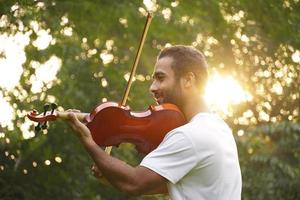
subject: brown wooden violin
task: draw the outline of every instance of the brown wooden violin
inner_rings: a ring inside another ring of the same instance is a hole
[[[175,105],[171,104],[164,104],[156,106],[150,106],[149,109],[143,112],[132,112],[128,106],[124,107],[114,102],[106,102],[96,107],[90,114],[86,113],[75,113],[80,121],[82,121],[89,129],[95,142],[100,146],[117,146],[120,144],[125,142],[134,144],[138,152],[146,154],[155,149],[160,144],[166,133],[179,126],[185,124],[185,119],[183,115]],[[59,112],[54,110],[50,110],[38,115],[36,111],[33,111],[28,114],[28,118],[33,121],[39,122],[39,123],[44,125],[46,121],[53,121],[59,118],[65,119],[68,118],[68,112]],[[52,103],[51,107],[56,107],[56,105]]]
[[[126,142],[133,143],[138,151],[141,153],[147,154],[158,146],[166,134],[173,129],[186,123],[186,119],[180,110],[174,104],[164,104],[156,106],[150,106],[148,110],[141,112],[132,112],[128,106],[126,106],[126,102],[131,85],[135,72],[147,31],[152,17],[149,12],[137,53],[134,62],[123,98],[121,102],[122,103],[108,102],[100,104],[93,109],[91,113],[75,113],[78,119],[84,123],[90,130],[93,138],[98,145],[106,147],[117,146],[121,143]],[[38,126],[36,126],[36,131],[47,128],[46,122],[55,120],[58,118],[68,118],[68,112],[61,112],[55,111],[57,104],[48,104],[44,106],[44,112],[40,114],[35,110],[28,113],[28,118],[33,121],[39,122]],[[111,148],[106,148],[106,152],[109,153]]]

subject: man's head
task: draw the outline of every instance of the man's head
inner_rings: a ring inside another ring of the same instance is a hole
[[[164,48],[160,53],[155,67],[155,71],[153,77],[153,82],[150,88],[150,90],[154,95],[158,102],[159,103],[173,103],[179,106],[183,105],[186,97],[187,98],[193,93],[203,94],[206,83],[208,77],[207,64],[204,57],[202,53],[193,47],[189,46],[178,45],[170,47]]]
[[[196,86],[201,90],[205,87],[208,76],[208,72],[207,70],[208,66],[205,59],[204,55],[198,50],[192,46],[176,45],[177,46],[173,46],[165,48],[161,51],[158,57],[158,60],[164,57],[172,57],[173,61],[171,66],[173,70],[175,73],[175,78],[178,80],[189,72],[191,72],[195,75],[196,81]]]

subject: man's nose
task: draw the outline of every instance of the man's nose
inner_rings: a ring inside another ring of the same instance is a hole
[[[155,81],[153,81],[149,89],[151,93],[155,94],[154,93],[158,90],[157,83],[156,85]]]

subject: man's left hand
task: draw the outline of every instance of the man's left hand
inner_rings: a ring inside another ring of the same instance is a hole
[[[77,135],[84,144],[92,143],[94,142],[90,131],[87,127],[86,125],[79,121],[76,115],[76,113],[81,112],[79,111],[74,109],[70,109],[66,111],[69,112],[68,117],[69,117],[68,120],[67,120],[72,129],[77,133]]]

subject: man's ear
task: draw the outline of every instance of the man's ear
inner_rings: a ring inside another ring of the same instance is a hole
[[[195,84],[196,80],[195,74],[193,72],[189,72],[187,73],[183,76],[182,77],[183,85],[185,88],[189,88],[193,86]]]

